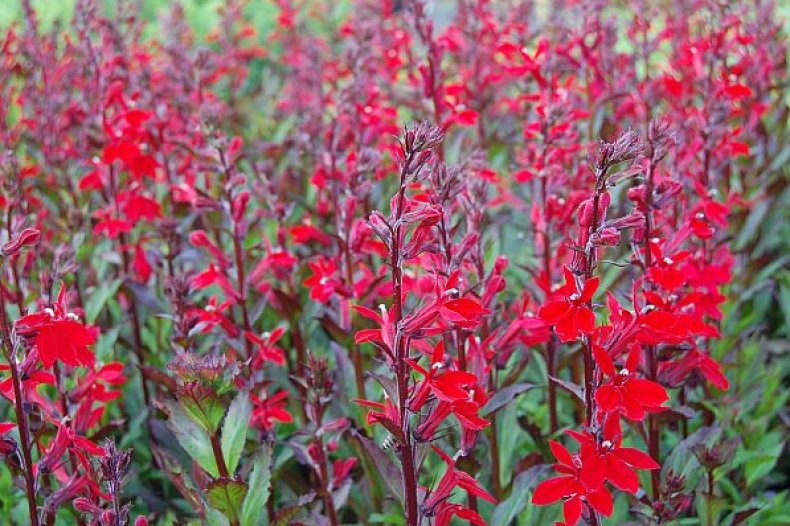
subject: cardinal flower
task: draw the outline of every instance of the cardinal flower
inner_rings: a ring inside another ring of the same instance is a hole
[[[563,446],[558,442],[550,440],[550,448],[557,461],[554,465],[554,469],[562,475],[547,480],[538,485],[532,497],[532,503],[539,506],[549,505],[562,499],[565,524],[569,526],[575,526],[581,517],[584,502],[596,511],[608,517],[613,512],[613,504],[612,497],[608,489],[602,483],[591,486],[585,483],[583,475],[587,464],[596,461],[590,456],[584,456],[580,454],[573,455]]]
[[[595,391],[595,399],[600,409],[605,412],[617,412],[631,420],[642,421],[647,413],[657,413],[663,410],[663,404],[670,399],[665,388],[652,380],[636,378],[636,369],[639,363],[641,348],[637,343],[632,348],[625,363],[625,367],[618,372],[611,357],[605,350],[597,346],[593,346],[594,357],[601,370],[610,380]]]
[[[26,315],[18,319],[15,324],[15,330],[18,335],[31,339],[35,344],[40,359],[45,368],[49,368],[58,360],[67,365],[74,367],[82,365],[89,366],[94,363],[94,354],[89,347],[95,343],[96,338],[92,331],[87,327],[78,321],[78,316],[74,313],[69,311],[65,300],[66,290],[62,287],[57,301],[52,308],[46,308],[41,312]]]
[[[577,339],[581,335],[589,334],[593,330],[595,322],[595,317],[593,312],[587,304],[592,298],[599,286],[599,279],[595,277],[586,281],[581,291],[573,274],[567,267],[564,269],[566,284],[557,291],[556,296],[560,298],[551,300],[542,307],[539,312],[540,317],[548,324],[553,325],[558,335],[563,342],[569,342]]]
[[[581,433],[571,430],[567,431],[580,445],[580,451],[581,457],[586,459],[582,473],[583,482],[589,487],[601,487],[606,480],[620,490],[635,494],[639,488],[639,479],[634,469],[646,469],[651,470],[660,468],[660,465],[647,454],[635,448],[621,447],[622,439],[618,418],[608,419],[604,427],[603,440],[599,442],[593,435],[587,432]]]

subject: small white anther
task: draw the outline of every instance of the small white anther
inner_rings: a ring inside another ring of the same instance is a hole
[[[322,277],[319,281],[319,282],[321,285],[325,285],[330,280],[326,277]]]
[[[262,336],[263,339],[269,339],[271,335],[272,334],[268,331],[267,331],[263,333]]]
[[[44,312],[51,317],[54,317],[55,315],[54,310],[51,308],[46,308],[45,307]]]
[[[76,314],[72,312],[68,312],[65,317],[70,320],[73,321],[78,321],[79,319],[79,318]]]
[[[674,263],[673,259],[669,257],[665,257],[663,260],[663,262],[667,265],[673,265]]]
[[[609,440],[605,440],[601,445],[603,447],[607,449],[611,448],[613,444]]]
[[[447,295],[455,294],[459,293],[459,290],[455,288],[453,288],[445,290],[444,294]]]
[[[630,375],[630,371],[626,368],[623,368],[620,372],[620,373],[622,376],[626,376]]]
[[[438,370],[442,368],[443,367],[443,363],[441,362],[436,362],[431,365],[431,369]]]
[[[579,293],[574,293],[568,298],[572,301],[575,301],[579,299],[581,297]]]

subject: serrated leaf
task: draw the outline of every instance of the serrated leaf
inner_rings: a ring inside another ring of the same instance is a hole
[[[210,436],[215,434],[220,424],[225,413],[225,407],[213,389],[203,385],[199,382],[195,381],[177,387],[177,393],[178,399],[182,407],[185,411],[195,422],[206,430]]]
[[[232,524],[236,522],[240,519],[242,505],[248,492],[247,484],[237,480],[225,478],[210,483],[206,491],[207,498],[212,507],[223,513]]]
[[[252,411],[252,405],[247,392],[240,392],[237,396],[231,403],[222,428],[221,445],[222,453],[228,469],[230,473],[234,473],[239,461],[244,447]]]
[[[535,387],[535,385],[527,383],[519,383],[507,387],[498,391],[492,396],[481,410],[480,413],[484,418],[490,416],[490,415],[508,404],[520,394],[525,392]]]
[[[269,523],[264,512],[266,503],[270,495],[271,471],[271,459],[272,453],[271,448],[268,444],[264,444],[263,448],[255,457],[252,472],[249,479],[249,490],[243,503],[241,515],[241,526],[261,526]]]
[[[205,431],[193,420],[188,416],[181,406],[175,403],[168,403],[169,417],[167,421],[167,425],[175,435],[180,445],[190,456],[194,460],[208,473],[215,478],[219,476],[219,474],[210,440]]]

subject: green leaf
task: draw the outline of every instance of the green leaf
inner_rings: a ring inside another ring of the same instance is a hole
[[[784,443],[780,442],[772,446],[767,447],[745,463],[745,469],[747,486],[750,487],[756,482],[771,472],[784,448]]]
[[[252,412],[252,405],[247,392],[240,392],[237,396],[231,403],[222,429],[221,444],[222,453],[228,469],[230,473],[233,473],[238,465],[244,446]]]
[[[194,460],[208,473],[214,478],[218,478],[219,474],[210,440],[205,431],[193,420],[188,416],[181,406],[175,403],[168,403],[169,417],[167,423],[168,426],[175,435],[180,445],[190,456]]]
[[[249,490],[243,504],[241,515],[241,526],[256,526],[268,524],[267,516],[263,513],[270,494],[272,449],[268,444],[264,444],[263,448],[255,457],[253,468],[249,481]]]
[[[240,518],[242,505],[248,492],[247,485],[243,482],[233,479],[223,478],[210,483],[206,491],[208,500],[211,506],[223,513],[231,523],[237,522]]]
[[[213,508],[209,507],[206,510],[206,523],[210,526],[229,526],[229,522],[227,518],[219,511]]]
[[[518,383],[499,390],[494,394],[480,411],[480,414],[484,417],[489,417],[490,415],[508,404],[520,394],[529,390],[535,387],[535,385],[528,383]]]
[[[177,397],[183,408],[192,419],[207,431],[210,436],[216,433],[225,413],[225,408],[222,402],[213,389],[204,385],[197,381],[178,386]]]
[[[92,325],[96,320],[102,309],[109,299],[115,296],[122,282],[119,278],[110,282],[101,284],[96,290],[89,294],[85,306],[85,322]]]
[[[547,470],[547,466],[542,465],[540,466],[535,466],[517,475],[514,481],[510,496],[496,507],[490,521],[491,524],[511,524],[526,504],[530,489],[535,485],[537,481]]]

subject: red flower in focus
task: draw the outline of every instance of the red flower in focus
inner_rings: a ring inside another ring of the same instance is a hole
[[[573,455],[558,442],[550,440],[550,448],[557,461],[554,465],[554,469],[563,475],[546,480],[538,485],[532,497],[532,503],[539,506],[549,505],[561,499],[564,499],[563,512],[566,526],[574,526],[580,519],[582,512],[582,506],[585,501],[594,510],[608,517],[613,512],[613,504],[612,497],[602,480],[600,485],[589,487],[584,481],[583,473],[588,462],[597,462],[591,457],[585,457],[579,454]]]
[[[18,319],[15,324],[15,330],[18,335],[28,338],[34,338],[39,357],[44,367],[49,368],[58,360],[67,365],[74,367],[82,365],[91,366],[94,361],[94,354],[89,347],[95,343],[95,335],[84,325],[77,321],[77,315],[69,311],[65,301],[65,287],[61,287],[60,293],[54,308],[47,308],[42,312],[27,315]]]
[[[623,414],[628,419],[640,421],[645,417],[646,413],[655,413],[663,411],[663,404],[668,401],[669,397],[664,387],[654,381],[636,378],[635,374],[638,366],[641,352],[641,346],[634,344],[623,369],[617,372],[613,360],[605,350],[597,346],[593,346],[593,353],[595,360],[605,375],[610,378],[609,382],[599,387],[595,393],[595,400],[601,410],[608,413],[615,412]]]
[[[647,454],[635,448],[621,447],[622,439],[618,418],[607,419],[604,429],[603,441],[599,443],[594,436],[587,432],[581,433],[571,430],[567,431],[580,445],[580,456],[585,459],[582,471],[582,478],[587,487],[593,488],[602,486],[605,480],[621,490],[634,494],[639,490],[639,479],[633,469],[646,469],[651,470],[660,468],[660,465]]]
[[[410,404],[410,409],[415,412],[419,411],[429,399],[429,394],[433,394],[438,399],[447,402],[452,402],[469,398],[469,393],[466,388],[473,386],[477,383],[477,377],[472,373],[464,371],[453,370],[440,373],[445,366],[444,361],[444,342],[440,341],[436,346],[431,357],[430,369],[426,370],[414,361],[409,361],[412,368],[423,376],[424,380],[419,384]]]
[[[595,277],[586,282],[581,291],[572,272],[566,267],[564,271],[566,283],[555,294],[563,299],[550,300],[539,310],[539,315],[546,323],[554,326],[558,335],[563,342],[569,342],[575,340],[581,335],[589,334],[593,329],[595,324],[595,316],[591,309],[586,305],[593,297],[599,285],[599,278]]]

